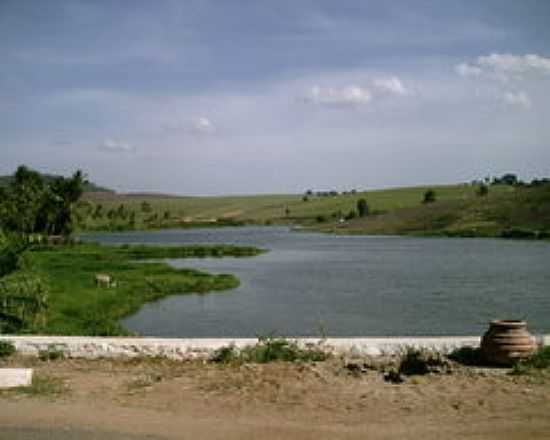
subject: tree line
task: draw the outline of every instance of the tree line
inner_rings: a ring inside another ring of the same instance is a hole
[[[82,194],[84,185],[86,181],[82,172],[78,170],[69,178],[59,176],[46,181],[41,174],[25,166],[19,166],[16,171],[13,178],[5,188],[0,188],[0,229],[7,233],[15,233],[23,235],[39,234],[52,235],[69,235],[72,231],[72,214],[73,206],[78,200]]]

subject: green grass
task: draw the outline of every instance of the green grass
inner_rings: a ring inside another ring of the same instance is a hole
[[[480,198],[476,193],[479,187],[467,184],[442,186],[399,188],[344,194],[326,197],[310,196],[303,202],[301,194],[212,197],[181,197],[123,196],[108,194],[87,199],[85,204],[80,205],[81,220],[80,228],[89,230],[146,229],[177,227],[218,226],[250,223],[255,224],[289,224],[300,225],[308,229],[326,232],[372,234],[471,236],[504,236],[508,230],[513,232],[507,236],[530,238],[542,231],[541,237],[550,236],[550,185],[533,188],[519,186],[495,185],[489,187],[489,195]],[[357,201],[362,198],[366,199],[372,214],[365,218],[357,218],[340,224],[339,217],[357,208]],[[110,210],[116,210],[122,203],[127,219],[116,218],[109,220],[104,214]],[[436,203],[422,204],[425,191],[432,188],[436,194]],[[85,213],[94,210],[98,204],[102,205],[104,217],[95,219]],[[144,201],[150,204],[151,212],[147,213],[142,212],[141,205]],[[135,224],[130,228],[128,218],[130,212],[134,212]],[[158,220],[146,221],[156,214]]]
[[[101,246],[97,244],[80,244],[71,246],[37,248],[25,255],[33,270],[43,278],[49,291],[45,321],[39,328],[32,329],[33,333],[69,335],[125,335],[129,332],[118,324],[119,319],[137,311],[143,304],[172,294],[197,293],[225,290],[238,286],[239,280],[232,275],[213,275],[191,269],[176,269],[163,262],[145,262],[136,260],[214,256],[219,257],[228,255],[241,256],[251,256],[260,253],[259,249],[228,246],[155,247],[135,246]],[[116,283],[116,287],[95,286],[95,276],[99,273],[105,273],[111,276]]]
[[[546,374],[550,373],[550,346],[545,346],[537,349],[537,350],[532,356],[525,360],[515,363],[512,369],[512,374],[517,375],[523,375]]]
[[[211,360],[214,362],[223,364],[236,363],[256,363],[285,362],[310,362],[323,361],[328,358],[328,354],[324,351],[316,347],[308,347],[302,348],[296,342],[282,338],[261,338],[257,344],[240,349],[233,346],[222,347],[215,352]]]

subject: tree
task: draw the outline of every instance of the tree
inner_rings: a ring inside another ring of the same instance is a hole
[[[436,201],[436,194],[434,190],[430,189],[429,189],[424,193],[423,202],[425,204],[432,203]]]
[[[499,178],[495,178],[494,181],[495,184],[503,184],[512,186],[517,184],[518,180],[517,175],[510,173],[506,173]]]
[[[13,180],[4,192],[0,201],[0,218],[1,226],[7,231],[29,234],[35,232],[38,213],[41,207],[44,188],[42,179],[39,173],[35,172],[24,166],[19,166],[15,174]]]
[[[142,212],[146,213],[150,213],[152,211],[152,207],[151,206],[147,201],[143,201],[141,205],[141,208]]]
[[[359,217],[366,217],[369,213],[369,207],[367,201],[363,198],[362,198],[357,201],[357,210]]]
[[[77,171],[71,178],[57,177],[47,184],[39,173],[21,165],[17,170],[12,181],[0,199],[0,226],[7,231],[26,235],[34,233],[58,234],[69,234],[71,230],[71,213],[74,205],[81,196],[85,180],[81,171]]]

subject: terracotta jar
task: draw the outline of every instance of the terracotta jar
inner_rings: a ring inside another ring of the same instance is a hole
[[[481,353],[484,360],[492,364],[505,365],[511,365],[516,361],[528,358],[536,349],[536,340],[527,330],[527,325],[525,321],[517,320],[496,320],[491,322],[488,330],[484,335],[481,342]]]

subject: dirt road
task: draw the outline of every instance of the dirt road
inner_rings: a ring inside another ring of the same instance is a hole
[[[40,386],[30,394],[14,391],[0,393],[0,440],[64,440],[221,439],[225,440],[240,439],[477,439],[550,439],[550,381],[546,378],[519,378],[507,375],[505,370],[477,370],[461,367],[453,369],[453,373],[410,378],[403,384],[395,385],[385,382],[377,371],[352,374],[340,359],[318,364],[285,364],[222,366],[197,362],[178,363],[166,361],[97,361],[65,360],[50,362],[19,358],[9,361],[10,366],[30,366],[35,368]]]

